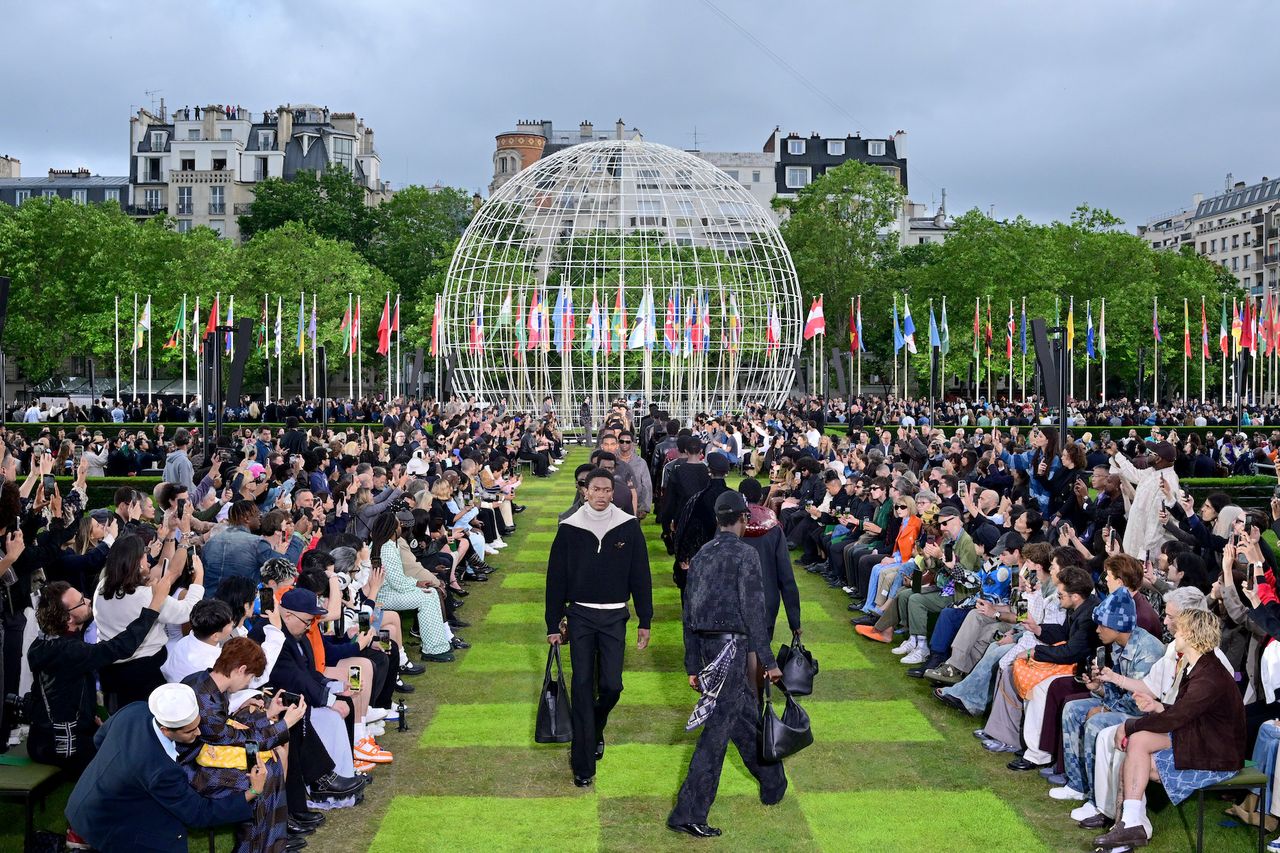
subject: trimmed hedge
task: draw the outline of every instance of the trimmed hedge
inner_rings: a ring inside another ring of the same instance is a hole
[[[88,508],[96,508],[112,506],[115,502],[114,498],[116,490],[123,486],[127,486],[149,495],[156,486],[163,481],[163,477],[151,476],[137,476],[133,477],[90,477],[86,479],[86,488],[88,495]],[[75,478],[68,476],[57,476],[55,479],[62,494],[66,494],[75,482]]]

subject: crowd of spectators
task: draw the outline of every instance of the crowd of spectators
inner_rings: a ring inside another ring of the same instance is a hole
[[[516,502],[524,468],[552,472],[564,451],[554,418],[455,404],[386,408],[368,423],[335,423],[326,430],[288,417],[284,428],[266,426],[227,432],[206,448],[196,428],[155,426],[125,434],[92,424],[5,429],[0,452],[0,598],[2,617],[0,749],[22,744],[33,760],[62,768],[76,784],[68,806],[68,843],[104,849],[186,849],[186,832],[199,827],[235,822],[237,851],[297,850],[331,810],[357,806],[377,767],[395,759],[377,740],[401,719],[415,677],[431,666],[447,666],[468,643],[460,634],[468,586],[488,581],[524,506]],[[109,474],[155,473],[158,478],[104,489],[94,479]]]

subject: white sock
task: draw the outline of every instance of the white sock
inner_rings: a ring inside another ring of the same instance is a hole
[[[1123,801],[1123,809],[1121,822],[1127,827],[1145,826],[1147,821],[1145,803],[1143,800],[1131,800],[1127,799]]]
[[[362,721],[354,724],[354,739],[357,744],[366,738],[367,734],[366,724]]]
[[[403,666],[410,662],[407,654],[402,646],[398,647],[399,651],[399,662],[400,666]]]
[[[914,647],[918,649],[924,648],[926,642],[926,638],[922,635],[913,635],[912,638]]]

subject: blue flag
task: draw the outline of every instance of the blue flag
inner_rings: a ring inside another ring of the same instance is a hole
[[[1086,347],[1087,357],[1092,360],[1096,358],[1095,351],[1095,330],[1092,322],[1091,309],[1091,304],[1087,304],[1087,330]]]
[[[894,337],[893,341],[895,355],[904,346],[905,342],[899,323],[898,314],[895,300],[893,306],[893,331]]]
[[[929,329],[930,348],[940,348],[941,344],[940,335],[932,305],[930,306]]]

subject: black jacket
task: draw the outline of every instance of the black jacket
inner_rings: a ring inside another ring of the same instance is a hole
[[[675,522],[686,502],[691,499],[710,484],[710,474],[704,462],[685,462],[670,469],[663,497],[663,504],[658,516],[659,525],[669,527]]]
[[[785,606],[788,625],[793,633],[801,627],[800,600],[785,536],[780,525],[775,524],[771,529],[759,536],[745,536],[743,541],[755,550],[760,560],[761,578],[766,606],[767,629],[771,628],[779,610],[780,603]]]
[[[646,540],[638,520],[610,504],[612,519],[601,537],[592,531],[588,517],[590,506],[583,506],[575,513],[559,523],[548,560],[545,605],[545,617],[548,634],[559,633],[559,624],[568,603],[615,604],[633,600],[639,628],[648,629],[653,615],[652,586]]]
[[[731,532],[721,531],[693,557],[686,590],[683,614],[686,673],[696,675],[702,666],[696,635],[700,632],[735,632],[747,635],[747,649],[756,653],[762,666],[772,668],[777,664],[771,652],[765,621],[765,600],[758,556],[755,550]]]
[[[309,707],[327,707],[329,702],[328,680],[317,671],[311,645],[305,634],[300,640],[286,631],[283,646],[269,677],[270,685],[303,695]],[[256,626],[249,632],[249,637],[260,644],[265,642],[264,623]]]
[[[1063,625],[1051,624],[1043,625],[1039,639],[1041,643],[1034,648],[1034,659],[1043,662],[1065,664],[1079,664],[1085,661],[1101,643],[1097,635],[1095,622],[1092,617],[1093,610],[1100,603],[1096,594],[1092,594],[1074,609]],[[1064,641],[1065,645],[1053,645]]]

